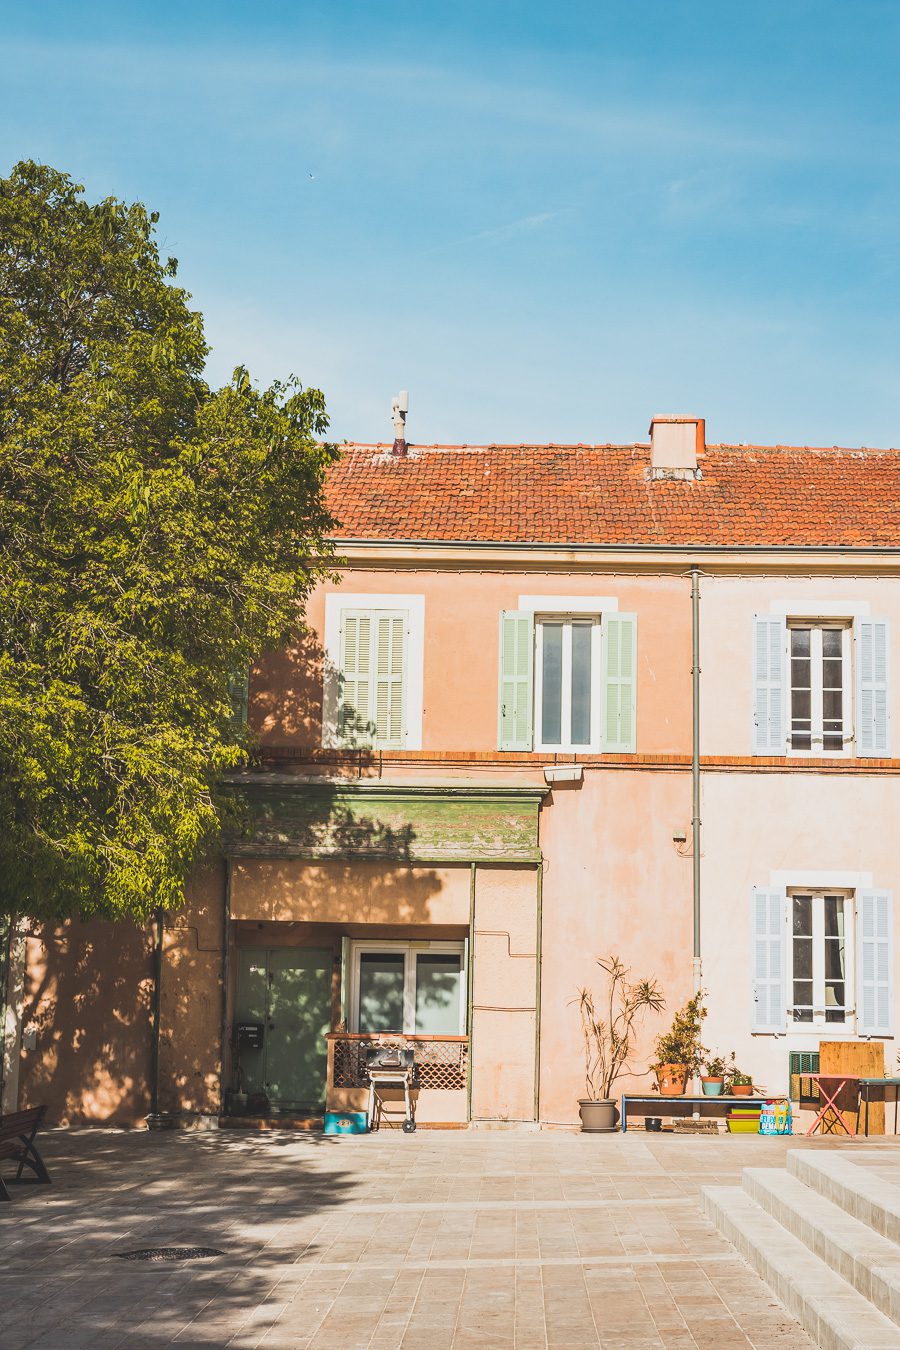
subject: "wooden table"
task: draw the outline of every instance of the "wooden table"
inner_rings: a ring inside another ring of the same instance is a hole
[[[900,1077],[866,1077],[859,1080],[860,1093],[857,1109],[857,1115],[856,1132],[859,1133],[859,1122],[863,1099],[865,1103],[865,1114],[864,1135],[868,1138],[869,1128],[869,1099],[871,1087],[892,1087],[894,1091],[895,1113],[894,1134],[897,1135],[898,1129],[898,1102],[900,1102]]]
[[[820,1095],[825,1101],[807,1132],[807,1136],[812,1135],[820,1124],[824,1125],[824,1117],[830,1108],[846,1134],[853,1137],[857,1132],[845,1119],[841,1109],[837,1104],[837,1098],[845,1087],[855,1083],[858,1092],[861,1078],[857,1075],[836,1072],[829,1074],[808,1074],[809,1079],[815,1083]],[[832,1092],[824,1084],[838,1084]],[[822,1129],[821,1133],[839,1133],[835,1130],[826,1130]]]

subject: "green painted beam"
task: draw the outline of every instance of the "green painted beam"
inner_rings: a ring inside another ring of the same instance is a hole
[[[224,845],[228,855],[320,859],[366,858],[426,864],[479,861],[533,864],[539,862],[538,812],[547,788],[540,786],[450,784],[399,786],[362,782],[324,782],[272,774],[234,778],[231,784],[246,804],[248,824],[243,834],[229,838]]]

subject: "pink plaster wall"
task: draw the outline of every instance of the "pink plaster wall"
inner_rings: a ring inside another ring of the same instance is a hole
[[[620,1080],[614,1091],[648,1091],[653,1081],[645,1072],[652,1055],[652,1040],[691,991],[692,915],[691,857],[680,857],[672,836],[690,820],[690,774],[681,772],[588,769],[580,787],[557,787],[541,813],[541,841],[544,854],[541,1115],[547,1122],[572,1123],[578,1120],[578,1099],[585,1095],[580,1017],[575,1002],[580,986],[590,986],[598,997],[606,991],[605,976],[596,965],[596,957],[614,953],[633,969],[634,977],[657,977],[666,996],[667,1014],[645,1020],[632,1064],[634,1072]]]
[[[316,864],[299,859],[266,860],[249,858],[235,860],[232,875],[232,917],[236,919],[405,925],[426,924],[469,925],[469,865],[437,868],[404,866],[360,860],[351,862],[328,861]]]
[[[900,588],[894,580],[884,578],[820,577],[723,577],[702,577],[700,619],[702,684],[701,753],[705,755],[749,755],[752,751],[753,682],[752,653],[754,614],[772,614],[774,605],[794,616],[852,617],[854,606],[867,605],[870,617],[890,619],[891,668],[894,673],[893,708],[897,709],[897,682],[900,669]],[[834,612],[837,606],[846,606],[843,615]]]
[[[161,992],[159,1068],[160,1080],[159,1106],[162,1112],[217,1114],[220,1106],[220,1081],[223,1011],[222,1005],[224,866],[220,865],[197,873],[187,889],[187,906],[177,914],[167,918],[164,933],[164,957]]]
[[[890,889],[900,896],[900,862],[897,851],[897,822],[900,818],[900,778],[779,773],[763,775],[710,773],[703,778],[702,948],[704,986],[709,992],[705,1042],[727,1052],[734,1049],[741,1065],[770,1093],[786,1090],[789,1050],[817,1050],[820,1039],[840,1039],[838,1031],[791,1030],[787,1036],[752,1035],[752,960],[751,889],[784,879],[777,874],[794,873],[792,884],[839,884],[836,878],[844,876],[846,885]],[[886,1038],[886,1068],[895,1071],[897,1040]],[[900,945],[895,924],[894,989],[900,989]]]
[[[480,866],[476,869],[474,969],[473,989],[472,1118],[526,1121],[534,1119],[536,953],[536,872],[534,868],[496,868]]]
[[[20,1066],[19,1105],[48,1105],[48,1123],[74,1126],[89,1124],[129,1125],[139,1122],[149,1110],[150,1020],[153,974],[151,934],[129,922],[112,923],[97,919],[38,926],[27,943],[23,1025],[36,1033],[35,1049],[23,1049]]]
[[[628,576],[605,573],[571,576],[535,573],[371,571],[353,570],[346,572],[342,586],[321,586],[312,594],[306,611],[310,631],[291,652],[266,658],[254,672],[251,688],[251,717],[265,744],[318,746],[321,742],[322,650],[326,591],[420,594],[425,598],[423,749],[488,751],[497,749],[498,651],[500,610],[517,608],[520,595],[614,596],[620,610],[638,614],[638,751],[646,753],[690,753],[690,585],[683,577]]]

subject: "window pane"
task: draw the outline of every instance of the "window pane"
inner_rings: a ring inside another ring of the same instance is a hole
[[[842,896],[826,895],[824,899],[825,933],[826,938],[840,938],[842,946],[845,933],[845,898]]]
[[[824,900],[825,953],[825,992],[826,1022],[843,1022],[845,1018],[846,996],[845,897],[825,895]]]
[[[793,967],[795,979],[812,979],[813,975],[812,946],[812,939],[796,938],[793,945]]]
[[[571,745],[586,745],[590,744],[591,724],[591,654],[592,624],[572,623],[571,717]]]
[[[460,1035],[460,998],[461,958],[455,955],[421,954],[416,957],[416,1033],[438,1035],[443,1034]]]
[[[811,695],[808,688],[794,688],[792,692],[792,721],[795,729],[808,730],[810,726],[811,706]]]
[[[793,924],[793,932],[795,936],[812,936],[812,897],[808,895],[793,895],[792,900]]]
[[[794,628],[790,630],[791,670],[791,744],[793,749],[811,749],[811,667],[810,652],[811,630]]]
[[[403,953],[365,953],[360,955],[359,988],[359,1032],[374,1033],[392,1031],[398,1032],[403,1031],[404,973],[405,961]]]
[[[559,623],[543,623],[542,628],[542,644],[543,648],[542,677],[541,740],[545,745],[561,745],[562,661],[562,645],[563,625]]]
[[[809,1022],[813,1021],[812,999],[813,985],[811,980],[794,980],[793,985],[793,1021],[798,1022]]]
[[[825,658],[842,657],[842,631],[835,629],[824,629],[822,634],[823,648],[823,655]]]

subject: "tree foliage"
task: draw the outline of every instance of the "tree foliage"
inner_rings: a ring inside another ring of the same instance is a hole
[[[225,808],[220,778],[246,758],[246,733],[234,722],[228,681],[263,651],[298,629],[303,601],[330,558],[322,479],[337,450],[319,442],[328,424],[322,393],[290,381],[260,391],[241,367],[227,387],[212,391],[202,377],[207,351],[202,321],[175,280],[177,262],[159,257],[154,216],[140,204],[86,200],[83,189],[63,173],[28,161],[0,181],[0,910],[50,916],[74,912],[140,916],[181,902],[185,878],[218,835]]]

